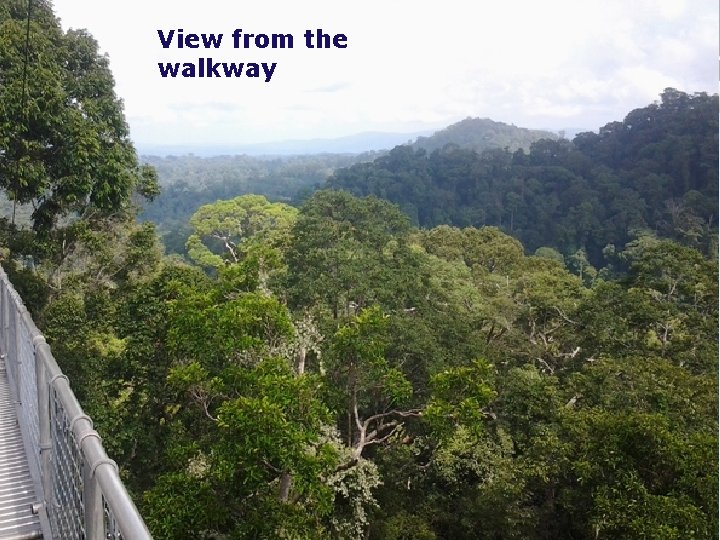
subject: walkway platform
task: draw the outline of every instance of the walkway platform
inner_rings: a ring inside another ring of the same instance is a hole
[[[4,358],[0,358],[0,540],[28,540],[42,538],[41,526],[39,516],[33,513],[33,506],[37,501],[15,409],[8,382]]]

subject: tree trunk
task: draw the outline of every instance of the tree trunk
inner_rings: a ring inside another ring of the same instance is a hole
[[[287,472],[284,472],[281,474],[280,483],[279,500],[282,502],[287,502],[289,498],[289,495],[292,484],[292,478],[291,474]]]
[[[306,346],[301,346],[297,354],[296,359],[296,364],[295,366],[297,375],[299,376],[303,374],[305,369],[306,351]]]
[[[279,500],[282,502],[288,502],[290,492],[292,485],[292,475],[286,471],[281,474],[280,481]],[[305,369],[306,347],[301,345],[296,356],[295,365],[296,373],[298,377],[304,374]]]

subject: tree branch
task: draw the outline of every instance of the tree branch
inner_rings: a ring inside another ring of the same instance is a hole
[[[558,313],[561,317],[562,319],[571,324],[575,325],[579,324],[577,322],[573,321],[567,317],[565,313],[557,306],[553,306],[554,308]]]
[[[414,416],[420,416],[422,412],[423,408],[418,408],[414,409],[410,409],[406,411],[393,410],[383,413],[379,413],[368,417],[363,423],[366,430],[370,423],[370,422],[384,418],[390,416],[395,415],[403,417]]]
[[[386,441],[401,429],[401,425],[396,422],[392,424],[387,424],[385,427],[389,427],[392,425],[393,429],[388,433],[384,436],[379,438],[372,438],[368,437],[368,439],[364,445],[376,444],[380,444]]]

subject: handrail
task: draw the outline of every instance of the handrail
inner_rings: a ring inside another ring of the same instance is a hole
[[[151,535],[120,479],[117,465],[107,455],[89,417],[85,415],[72,390],[68,379],[61,371],[43,335],[37,328],[18,294],[10,282],[4,270],[0,265],[0,347],[8,360],[6,364],[16,399],[20,426],[23,433],[31,471],[47,517],[53,538],[63,538],[150,540]]]

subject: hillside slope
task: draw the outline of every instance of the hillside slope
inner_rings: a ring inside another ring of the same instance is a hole
[[[692,95],[666,88],[660,102],[630,112],[622,122],[611,122],[595,133],[580,133],[573,141],[544,139],[532,143],[529,152],[494,149],[482,153],[453,146],[431,152],[411,146],[400,146],[371,163],[362,163],[337,171],[328,181],[328,187],[347,190],[357,195],[375,195],[396,203],[421,227],[431,227],[441,224],[464,226],[494,225],[517,237],[531,252],[542,246],[553,247],[568,255],[583,251],[592,262],[601,263],[610,244],[621,247],[645,231],[673,239],[708,253],[716,251],[718,184],[718,97],[703,93]]]
[[[508,148],[511,152],[521,148],[528,150],[533,142],[545,138],[556,139],[557,135],[548,131],[534,130],[514,126],[484,118],[476,118],[468,117],[439,131],[428,137],[418,137],[413,145],[413,149],[423,149],[429,152],[442,149],[449,144],[458,146],[462,148],[481,152],[492,149],[503,149]]]

